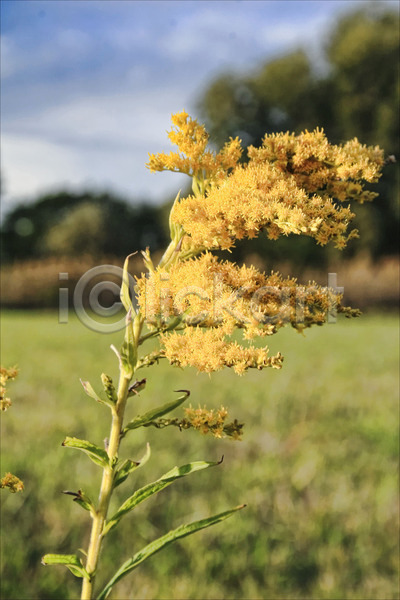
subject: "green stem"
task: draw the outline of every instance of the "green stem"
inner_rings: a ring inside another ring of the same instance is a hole
[[[157,329],[157,330],[150,332],[144,335],[139,338],[138,345],[144,344],[143,343],[147,340],[159,335],[160,334],[160,330]]]
[[[103,470],[103,474],[99,497],[98,507],[93,518],[92,528],[87,555],[86,569],[90,575],[90,579],[83,579],[81,600],[91,600],[96,570],[103,538],[102,532],[106,519],[113,488],[113,477],[114,473],[112,467],[108,467]],[[114,459],[118,457],[118,453],[125,409],[128,393],[129,384],[130,380],[126,378],[121,373],[118,391],[118,399],[113,412],[112,422],[109,441],[108,454],[111,465]]]

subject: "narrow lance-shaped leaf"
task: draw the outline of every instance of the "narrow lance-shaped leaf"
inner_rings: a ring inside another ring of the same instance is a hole
[[[48,554],[44,555],[41,561],[43,565],[62,565],[67,567],[76,577],[85,578],[89,579],[89,576],[83,565],[81,560],[78,556],[74,555]]]
[[[151,454],[149,442],[147,446],[145,455],[137,462],[128,459],[124,461],[115,473],[113,487],[115,488],[125,481],[131,472],[145,465]]]
[[[82,440],[77,438],[67,436],[63,442],[62,446],[78,449],[86,453],[93,462],[98,465],[104,468],[110,466],[109,458],[107,452],[103,449],[91,443],[86,440]]]
[[[137,357],[137,350],[135,345],[133,328],[132,317],[132,310],[134,309],[129,309],[126,319],[126,324],[124,341],[120,351],[120,356],[121,366],[123,371],[126,378],[131,379],[133,375]]]
[[[140,380],[136,380],[133,384],[129,386],[128,391],[128,397],[138,395],[140,391],[142,391],[146,386],[146,378],[144,378]]]
[[[170,232],[171,240],[176,239],[177,235],[181,229],[181,226],[178,225],[174,222],[173,217],[174,208],[179,201],[179,199],[181,191],[179,189],[179,191],[174,201],[169,217],[169,228]]]
[[[126,575],[145,560],[160,550],[176,540],[184,537],[222,521],[230,517],[237,511],[245,507],[247,505],[242,505],[235,508],[218,514],[208,518],[183,525],[152,542],[143,548],[132,557],[125,562],[110,580],[98,596],[97,600],[105,600],[111,591],[113,586]]]
[[[139,489],[123,503],[116,513],[107,521],[103,531],[104,535],[116,526],[122,517],[146,499],[164,489],[176,480],[201,470],[220,464],[222,460],[218,462],[210,462],[200,461],[194,462],[178,467],[176,466],[157,480]]]
[[[86,394],[98,402],[111,407],[115,404],[109,400],[111,399],[106,399],[102,398],[96,393],[91,385],[88,381],[83,381],[81,378],[80,381],[83,387]]]
[[[78,490],[78,492],[68,491],[63,491],[63,494],[73,496],[73,501],[80,505],[83,508],[93,514],[95,513],[95,507],[92,501],[83,490]]]
[[[129,280],[129,274],[128,270],[129,260],[136,252],[127,256],[124,263],[121,288],[120,295],[121,301],[127,313],[131,311],[132,314],[136,314],[135,313],[130,295]]]
[[[177,392],[184,392],[184,395],[180,397],[176,400],[165,404],[154,409],[142,415],[136,417],[125,426],[123,433],[125,434],[128,430],[132,430],[145,425],[150,422],[170,412],[181,405],[190,395],[190,390],[177,390]]]

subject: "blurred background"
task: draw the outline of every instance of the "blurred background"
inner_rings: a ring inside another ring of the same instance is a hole
[[[58,325],[59,272],[67,272],[70,297],[80,276],[98,264],[122,265],[125,255],[149,246],[156,255],[166,245],[168,213],[178,189],[189,194],[189,179],[172,173],[151,174],[145,167],[149,152],[169,151],[170,114],[184,109],[207,125],[212,147],[218,150],[229,137],[239,135],[244,145],[259,144],[265,132],[324,128],[331,143],[341,143],[355,136],[363,143],[380,146],[398,162],[388,164],[379,183],[370,187],[380,194],[373,204],[353,207],[360,236],[344,252],[316,246],[312,239],[293,236],[273,242],[265,238],[239,243],[230,258],[326,285],[328,272],[336,272],[346,303],[364,310],[362,320],[308,332],[305,339],[286,331],[271,340],[271,350],[281,350],[288,360],[281,373],[250,374],[232,384],[232,373],[220,373],[211,379],[160,367],[160,380],[151,381],[141,403],[143,410],[168,390],[190,387],[195,405],[210,397],[214,405],[227,404],[234,416],[248,424],[244,442],[231,444],[176,434],[167,456],[162,452],[167,433],[154,437],[148,430],[125,450],[133,457],[147,438],[162,455],[143,477],[158,476],[186,453],[189,459],[213,459],[218,452],[228,457],[222,473],[201,474],[198,481],[179,484],[129,528],[108,552],[110,564],[133,551],[130,530],[143,544],[178,524],[175,510],[191,519],[246,500],[252,506],[227,527],[183,543],[146,563],[115,597],[170,598],[398,598],[397,571],[398,559],[396,470],[398,447],[397,420],[398,358],[397,308],[399,288],[398,228],[399,224],[399,4],[391,1],[201,1],[1,1],[2,152],[1,179],[1,225],[3,332],[3,365],[18,364],[22,372],[8,392],[15,402],[3,419],[3,470],[12,470],[25,481],[25,491],[17,496],[3,494],[3,594],[5,598],[75,598],[78,588],[66,588],[69,576],[40,566],[40,556],[48,551],[72,552],[86,532],[86,516],[58,493],[84,482],[95,490],[97,474],[80,458],[59,447],[64,435],[91,436],[100,443],[106,434],[93,411],[78,386],[77,377],[96,378],[109,364],[116,374],[108,348],[116,339],[87,330],[71,313],[68,325]],[[132,269],[141,270],[139,259]]]
[[[240,136],[244,146],[260,143],[265,132],[324,128],[331,142],[339,143],[357,136],[362,143],[382,146],[387,156],[398,154],[399,32],[398,2],[229,2],[7,2],[2,2],[2,165],[1,170],[3,275],[7,282],[2,291],[3,306],[40,307],[58,305],[58,272],[71,272],[70,287],[89,266],[107,260],[119,263],[126,254],[150,246],[154,253],[164,247],[167,237],[167,215],[178,188],[189,192],[189,178],[171,173],[152,174],[145,167],[149,152],[168,151],[172,148],[167,138],[171,114],[184,109],[207,125],[213,147],[218,150],[230,136]],[[340,284],[346,288],[346,299],[362,307],[397,304],[398,284],[397,238],[399,223],[399,164],[389,164],[379,184],[372,187],[381,194],[375,203],[354,207],[361,236],[344,252],[317,247],[312,239],[293,236],[273,242],[263,238],[238,245],[232,258],[291,273],[305,280],[312,276],[325,278],[326,269],[340,272]]]

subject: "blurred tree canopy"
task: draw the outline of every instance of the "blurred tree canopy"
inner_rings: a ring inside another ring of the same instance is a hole
[[[133,251],[142,249],[148,246],[159,248],[166,244],[166,233],[163,221],[163,209],[148,204],[130,205],[108,193],[98,194],[92,192],[76,193],[63,191],[41,197],[33,203],[18,205],[4,220],[2,236],[4,259],[9,260],[55,256],[79,256],[85,254],[95,256],[113,255],[118,256],[125,256]]]
[[[213,141],[219,148],[231,136],[241,138],[245,146],[249,144],[260,145],[265,133],[290,130],[299,133],[305,129],[312,130],[316,127],[323,127],[331,143],[340,143],[355,137],[369,145],[380,145],[387,155],[399,155],[399,19],[396,13],[383,6],[371,5],[348,14],[335,24],[322,50],[325,67],[317,69],[305,51],[301,49],[268,61],[257,70],[248,75],[222,74],[210,85],[200,102],[199,107]],[[372,205],[355,207],[355,225],[361,232],[360,240],[353,241],[343,255],[348,256],[365,249],[373,256],[397,253],[399,216],[398,205],[399,170],[397,165],[388,165],[380,182],[371,188],[381,195]],[[261,237],[254,242],[243,242],[236,251],[236,259],[241,261],[247,253],[257,251],[273,261],[287,259],[300,265],[326,262],[332,254],[331,248],[317,249],[311,239],[297,240],[292,237],[272,242]]]

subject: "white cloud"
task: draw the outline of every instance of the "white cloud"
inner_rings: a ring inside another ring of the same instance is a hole
[[[3,126],[4,133],[27,134],[59,143],[75,145],[78,152],[81,143],[83,154],[91,144],[98,150],[102,147],[105,152],[109,143],[111,149],[120,148],[127,151],[130,147],[142,147],[145,154],[149,151],[159,151],[160,145],[165,149],[169,146],[164,132],[170,128],[170,114],[183,108],[180,90],[157,88],[152,90],[142,89],[135,91],[117,90],[99,95],[88,95],[65,100],[53,106],[43,106],[32,113],[14,117],[10,114]]]
[[[61,186],[68,182],[70,173],[79,173],[79,164],[71,153],[60,145],[31,136],[2,134],[2,170],[6,182],[5,187],[7,196],[31,196],[33,192],[56,184]]]
[[[233,70],[248,68],[250,62],[255,67],[266,58],[299,46],[308,46],[312,49],[319,44],[323,35],[332,22],[332,18],[328,11],[316,11],[302,19],[298,15],[299,9],[290,17],[286,16],[292,2],[270,2],[266,8],[264,3],[255,2],[237,3],[232,2],[212,3],[206,1],[196,4],[196,10],[178,19],[174,30],[166,29],[157,42],[159,53],[177,65],[177,70],[190,63],[193,72],[202,77],[206,74],[229,68]],[[279,6],[286,6],[285,12],[281,16],[275,12]]]
[[[131,198],[148,198],[154,201],[164,200],[167,196],[186,184],[186,178],[171,173],[151,174],[145,167],[149,152],[168,151],[172,148],[164,132],[170,128],[170,113],[177,110],[177,100],[174,94],[162,94],[161,90],[153,98],[119,94],[112,96],[80,98],[72,102],[45,110],[40,113],[15,122],[10,121],[2,135],[3,174],[5,179],[6,199],[32,197],[53,189],[88,187],[99,189],[112,189]]]
[[[216,4],[212,7],[205,1],[206,8],[199,5],[194,13],[178,18],[176,28],[172,31],[167,30],[158,42],[160,50],[172,59],[179,62],[185,62],[194,59],[196,63],[208,64],[226,60],[232,57],[232,52],[236,44],[247,46],[252,32],[251,20],[244,20],[239,11],[235,13],[231,3],[226,3],[226,7]],[[257,45],[257,41],[252,38],[251,43]],[[236,36],[235,40],[230,35]]]

